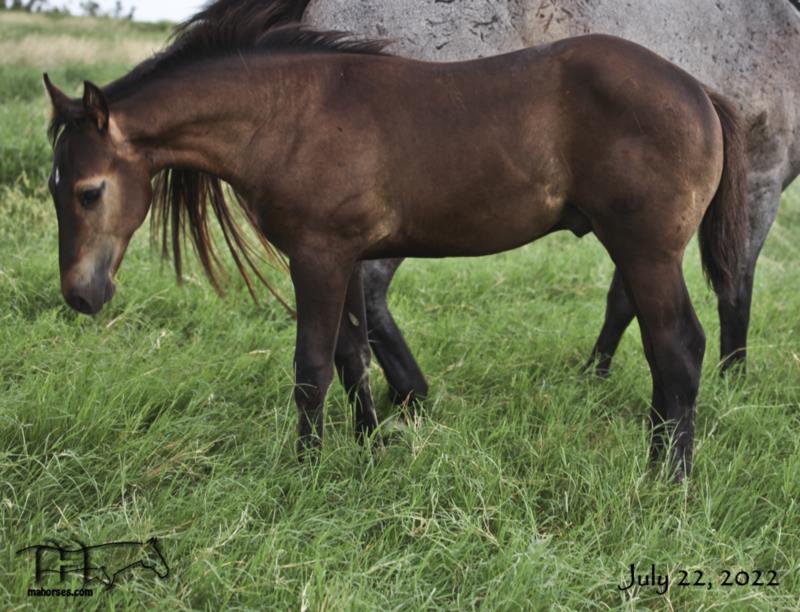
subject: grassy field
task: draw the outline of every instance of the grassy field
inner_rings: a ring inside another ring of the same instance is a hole
[[[40,78],[43,68],[70,92],[86,77],[105,82],[164,40],[165,29],[93,20],[59,20],[6,15],[0,18],[0,540],[0,609],[199,609],[396,610],[403,609],[716,609],[797,610],[800,581],[800,189],[789,190],[758,267],[747,379],[720,379],[716,371],[718,324],[713,296],[703,283],[695,245],[685,264],[690,290],[709,339],[699,402],[695,473],[685,486],[673,486],[646,470],[649,376],[635,325],[625,336],[610,380],[583,379],[577,373],[599,330],[612,266],[595,239],[556,235],[509,254],[481,259],[406,262],[393,288],[392,307],[432,384],[423,419],[388,443],[385,453],[375,462],[355,444],[346,396],[336,383],[328,396],[326,444],[319,467],[299,466],[292,452],[296,419],[292,396],[293,323],[273,301],[256,308],[239,282],[233,282],[226,298],[217,298],[195,267],[183,288],[149,247],[146,229],[136,237],[121,271],[117,297],[98,318],[84,318],[67,309],[59,293],[55,215],[44,185],[51,158],[44,131],[47,111]],[[172,575],[164,581],[136,571],[114,589],[83,600],[37,600],[26,595],[34,585],[32,557],[14,555],[17,549],[51,540],[93,543],[159,538]],[[622,593],[631,566],[672,575],[666,594],[649,587]],[[779,586],[721,586],[725,571],[776,571]],[[393,414],[379,368],[374,368],[373,387],[384,419]],[[680,571],[702,571],[710,587],[679,586]],[[290,294],[289,280],[272,271],[274,281]]]

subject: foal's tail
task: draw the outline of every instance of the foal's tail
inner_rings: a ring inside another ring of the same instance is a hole
[[[745,256],[749,220],[746,193],[746,174],[747,164],[744,127],[740,115],[731,102],[717,93],[706,90],[719,118],[722,127],[724,142],[724,164],[720,183],[700,226],[699,239],[702,260],[706,275],[718,295],[732,298],[735,294],[737,283]]]

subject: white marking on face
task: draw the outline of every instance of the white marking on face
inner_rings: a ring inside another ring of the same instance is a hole
[[[71,282],[76,286],[86,286],[90,284],[95,271],[95,258],[93,254],[82,257],[70,270]]]
[[[60,182],[60,171],[58,167],[59,166],[56,166],[54,176],[54,182],[56,186],[58,186]]]
[[[89,286],[96,274],[103,273],[110,279],[114,271],[114,266],[121,248],[120,239],[113,237],[96,237],[83,247],[79,258],[71,267],[68,273],[71,286]]]

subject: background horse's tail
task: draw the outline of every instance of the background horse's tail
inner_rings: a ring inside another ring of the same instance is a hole
[[[746,156],[744,127],[740,115],[731,102],[717,93],[706,90],[719,118],[722,127],[724,142],[724,166],[719,186],[701,223],[699,235],[700,250],[705,273],[718,295],[731,298],[735,295],[737,282],[745,256],[749,220],[746,193]]]

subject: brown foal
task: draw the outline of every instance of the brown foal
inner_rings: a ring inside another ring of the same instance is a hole
[[[173,222],[174,249],[180,255],[180,228],[186,225],[211,276],[216,258],[209,244],[206,201],[221,220],[227,241],[244,273],[251,256],[222,195],[219,180],[230,183],[260,235],[288,256],[297,306],[296,385],[300,454],[322,443],[324,397],[336,367],[356,406],[356,431],[361,438],[378,427],[367,376],[370,361],[360,263],[364,259],[485,255],[517,247],[562,228],[580,235],[593,231],[609,252],[636,311],[653,380],[651,456],[656,459],[671,438],[674,475],[680,480],[691,468],[694,414],[705,340],[684,284],[681,263],[686,245],[699,226],[705,267],[713,282],[730,286],[738,268],[745,227],[742,134],[730,105],[680,69],[638,45],[608,36],[584,36],[496,57],[461,63],[425,63],[382,54],[375,43],[355,43],[292,25],[275,28],[277,9],[268,3],[246,0],[214,4],[183,27],[171,47],[103,90],[87,82],[82,100],[69,99],[46,79],[54,110],[54,162],[50,185],[58,213],[62,291],[70,306],[94,315],[114,294],[112,279],[133,233],[143,222],[154,198],[163,220]]]

